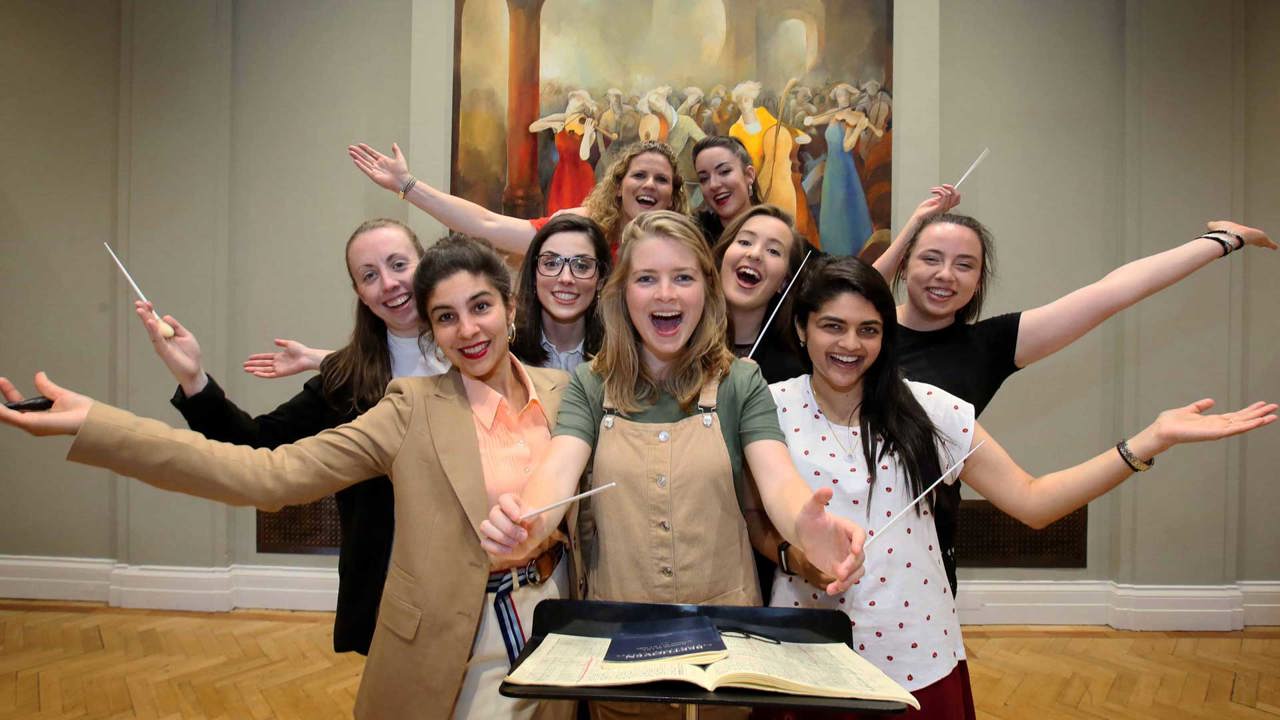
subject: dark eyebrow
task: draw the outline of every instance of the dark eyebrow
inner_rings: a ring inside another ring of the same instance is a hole
[[[467,303],[469,303],[486,296],[491,296],[495,293],[488,289],[477,292],[468,298]],[[429,309],[429,313],[433,314],[440,310],[453,310],[452,306],[446,303],[433,306]]]

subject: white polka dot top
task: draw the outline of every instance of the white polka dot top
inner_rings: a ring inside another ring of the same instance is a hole
[[[838,609],[850,615],[854,649],[908,690],[920,689],[946,676],[965,655],[955,605],[941,559],[933,516],[921,503],[920,513],[909,512],[867,550],[865,575],[842,596],[830,597],[798,576],[777,573],[771,601],[772,606]],[[874,488],[870,482],[858,429],[827,422],[814,399],[808,374],[770,386],[780,422],[796,467],[812,488],[830,487],[835,493],[828,509],[859,524],[872,534],[913,500],[893,455],[880,459]],[[972,405],[932,385],[906,382],[946,442],[939,442],[940,468],[945,469],[971,448],[974,418]],[[946,480],[953,483],[959,469]],[[925,478],[926,487],[937,478]]]

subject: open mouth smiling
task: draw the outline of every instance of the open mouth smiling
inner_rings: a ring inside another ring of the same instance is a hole
[[[754,288],[762,282],[763,277],[759,271],[754,268],[747,266],[741,266],[735,269],[735,276],[739,284],[743,287],[749,289]]]
[[[677,334],[682,323],[683,313],[679,311],[658,311],[650,314],[651,323],[659,336],[669,337]]]
[[[647,209],[651,209],[657,206],[658,200],[655,196],[647,194],[638,194],[635,198],[636,203]]]
[[[402,307],[410,301],[412,297],[411,293],[406,293],[396,297],[384,303],[384,306],[390,309],[397,309]]]

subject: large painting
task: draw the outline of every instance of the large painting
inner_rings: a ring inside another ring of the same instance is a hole
[[[579,205],[594,183],[631,141],[660,138],[672,146],[680,161],[677,169],[700,203],[691,150],[704,135],[730,135],[743,140],[753,159],[763,200],[788,208],[812,244],[837,254],[876,255],[889,240],[892,134],[892,0],[456,0],[456,34],[452,192],[509,215],[534,218]]]

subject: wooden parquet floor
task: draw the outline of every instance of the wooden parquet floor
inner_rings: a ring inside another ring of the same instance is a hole
[[[247,611],[215,614],[112,609],[97,604],[0,601],[0,720],[12,718],[350,718],[363,661],[358,655],[331,653],[331,614]],[[1078,718],[1243,718],[1280,720],[1280,628],[1255,628],[1233,633],[1141,633],[1086,627],[969,626],[964,629],[978,716],[994,720]]]
[[[1280,628],[1255,627],[1239,632],[1129,632],[1087,627],[970,626],[963,629],[978,718],[1054,720],[1061,718],[1139,718],[1160,720],[1190,718],[1248,718],[1258,720],[1280,720]]]

